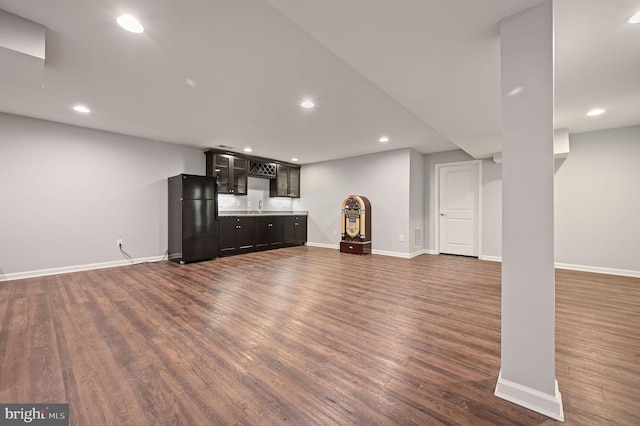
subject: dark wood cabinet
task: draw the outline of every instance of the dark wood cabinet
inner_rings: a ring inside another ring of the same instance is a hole
[[[270,181],[270,197],[285,197],[300,198],[300,168],[282,165],[278,164],[276,168],[276,178]]]
[[[224,256],[245,253],[254,250],[254,217],[230,216],[221,216],[219,219],[219,246],[220,256]]]
[[[209,176],[217,176],[218,180],[218,192],[222,194],[247,195],[248,185],[248,179],[249,161],[248,159],[227,154],[216,153],[208,151],[206,153],[206,174]]]
[[[284,245],[288,246],[305,245],[307,238],[307,216],[301,216],[284,216]]]
[[[283,197],[300,198],[300,166],[290,163],[277,163],[273,160],[261,157],[237,155],[233,152],[210,149],[205,152],[206,160],[206,175],[218,177],[218,190],[219,194],[248,195],[248,176],[270,179],[269,197]]]
[[[303,245],[307,242],[307,216],[303,215],[292,216],[284,215],[259,215],[257,216],[219,216],[219,256],[227,256],[256,251]]]
[[[255,216],[254,233],[254,249],[259,250],[278,248],[284,246],[284,220],[282,216]]]

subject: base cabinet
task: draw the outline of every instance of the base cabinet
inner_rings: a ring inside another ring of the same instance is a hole
[[[219,216],[219,256],[227,256],[256,251],[303,245],[307,242],[307,216],[261,215],[259,216]]]
[[[284,247],[284,220],[282,216],[261,216],[255,217],[254,238],[254,248],[257,250],[262,250]]]
[[[284,245],[288,246],[305,245],[307,238],[307,216],[285,216],[284,223]]]
[[[252,251],[254,247],[254,221],[252,217],[228,216],[221,216],[219,222],[219,250],[220,256],[234,255]]]

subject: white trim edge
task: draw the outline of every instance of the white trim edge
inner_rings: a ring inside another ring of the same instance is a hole
[[[420,249],[415,251],[414,251],[408,254],[409,258],[413,258],[426,253],[424,249]]]
[[[555,263],[555,267],[560,269],[573,270],[587,272],[591,272],[605,274],[624,276],[640,278],[640,271],[627,270],[599,267],[580,265],[569,264],[559,263]]]
[[[394,252],[390,251],[378,250],[372,249],[372,254],[382,255],[386,256],[402,258],[408,259],[414,256],[411,255],[413,254],[407,253]]]
[[[494,395],[508,401],[524,407],[559,421],[564,421],[562,398],[558,386],[557,379],[555,382],[555,395],[550,395],[520,384],[502,378],[502,371],[500,371]]]
[[[405,253],[389,251],[372,249],[372,254],[409,259],[420,255],[426,253],[426,250],[421,250],[415,251],[411,253]],[[339,246],[323,243],[307,242],[306,244],[307,246],[332,249],[339,250]]]
[[[479,259],[482,260],[497,262],[501,262],[502,260],[503,259],[499,256],[481,255],[480,254]]]
[[[122,266],[131,265],[131,261],[125,260],[120,260],[118,261],[106,262],[71,266],[67,267],[54,268],[16,273],[0,274],[0,282],[5,281],[16,280],[51,275],[98,269]],[[164,256],[152,256],[154,257],[138,258],[133,260],[134,265],[135,264],[160,261],[166,257]]]
[[[306,242],[306,246],[316,247],[334,249],[339,249],[339,245],[328,244],[322,243]]]
[[[610,268],[581,265],[560,263],[555,262],[555,268],[560,269],[580,271],[621,276],[640,278],[640,271],[618,269]],[[481,255],[479,258],[480,260],[500,262],[502,261],[502,257],[496,256]]]

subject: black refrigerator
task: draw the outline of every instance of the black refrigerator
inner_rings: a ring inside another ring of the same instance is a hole
[[[218,218],[217,177],[182,174],[168,178],[168,259],[180,263],[187,263],[212,259],[218,256]]]

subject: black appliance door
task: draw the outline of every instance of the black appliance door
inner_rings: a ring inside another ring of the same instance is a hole
[[[197,199],[183,199],[182,221],[183,237],[182,258],[183,262],[191,262],[215,258],[218,254],[218,225],[216,215],[216,199],[208,199],[198,200]]]
[[[212,200],[217,198],[217,187],[216,178],[211,176],[183,175],[183,180],[182,197],[185,199],[205,199]]]

